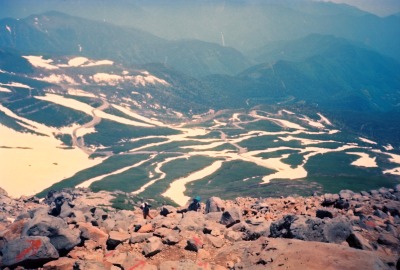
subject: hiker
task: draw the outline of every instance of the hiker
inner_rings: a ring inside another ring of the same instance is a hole
[[[146,202],[143,202],[140,207],[140,209],[142,209],[143,214],[143,218],[146,219],[147,219],[148,216],[150,219],[154,219],[153,218],[150,214],[149,212],[150,210],[151,205]]]
[[[188,208],[188,211],[196,211],[196,212],[200,210],[201,209],[201,205],[200,204],[201,198],[200,196],[196,196],[190,204]]]
[[[196,196],[192,201],[187,208],[180,210],[177,211],[177,213],[185,213],[189,211],[193,211],[197,212],[201,209],[201,205],[200,204],[201,198],[200,196]]]

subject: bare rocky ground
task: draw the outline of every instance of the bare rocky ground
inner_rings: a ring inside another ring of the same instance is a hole
[[[238,198],[233,201],[224,201],[216,197],[209,198],[202,206],[201,212],[178,213],[174,206],[162,206],[151,210],[152,219],[145,220],[139,207],[130,211],[111,209],[109,200],[116,195],[108,192],[94,193],[87,189],[64,190],[51,193],[43,200],[33,197],[10,198],[4,191],[0,189],[0,269],[110,269],[115,270],[152,269],[156,270],[189,269],[253,269],[399,269],[400,237],[400,184],[392,189],[383,188],[366,192],[355,193],[346,189],[337,194],[325,194],[320,196],[275,198]]]

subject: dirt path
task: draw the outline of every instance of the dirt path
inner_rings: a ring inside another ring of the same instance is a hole
[[[108,108],[111,105],[104,99],[102,99],[103,104],[97,108],[93,109],[91,112],[93,116],[93,119],[89,122],[85,123],[85,124],[74,129],[72,133],[72,143],[74,147],[76,147],[75,146],[79,148],[85,153],[89,155],[91,155],[94,151],[91,149],[85,146],[84,139],[83,137],[78,137],[76,132],[80,129],[85,128],[91,128],[95,126],[101,122],[101,117],[100,117],[96,115],[96,111],[102,111]]]

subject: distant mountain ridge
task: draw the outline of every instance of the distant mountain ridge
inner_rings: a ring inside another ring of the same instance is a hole
[[[108,58],[129,65],[142,64],[154,62],[166,63],[179,70],[196,77],[216,73],[234,74],[249,66],[248,61],[241,53],[231,48],[226,48],[218,45],[200,41],[168,41],[142,31],[131,28],[116,26],[108,23],[92,21],[67,15],[59,12],[48,12],[41,15],[32,15],[23,20],[7,19],[0,20],[0,47],[9,47],[25,53],[69,55],[84,55],[96,58]]]

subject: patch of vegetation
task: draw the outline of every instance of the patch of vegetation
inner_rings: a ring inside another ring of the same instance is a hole
[[[192,156],[188,158],[183,158],[177,159],[167,163],[161,167],[161,170],[166,173],[166,177],[160,180],[154,184],[150,186],[142,193],[140,195],[157,200],[163,200],[168,199],[161,196],[168,188],[171,182],[174,180],[187,176],[192,173],[202,169],[212,164],[216,159],[210,157],[202,156]],[[175,203],[172,204],[175,205]]]
[[[282,127],[271,121],[263,120],[258,120],[260,121],[251,122],[244,124],[242,124],[240,125],[248,130],[256,130],[272,132],[279,132],[285,130]]]
[[[224,162],[221,168],[215,173],[200,180],[190,183],[186,186],[187,190],[185,194],[189,196],[194,196],[199,195],[205,198],[213,196],[218,196],[225,199],[231,199],[236,198],[240,193],[240,196],[250,196],[254,197],[254,195],[259,194],[261,178],[274,172],[273,170],[256,165],[253,163],[236,160],[232,161]]]
[[[116,209],[123,210],[133,210],[135,205],[133,204],[131,199],[125,194],[117,194],[117,196],[113,199],[111,201],[112,205],[111,206]]]
[[[131,150],[136,148],[144,146],[148,144],[166,141],[168,139],[164,138],[147,138],[149,139],[144,138],[144,139],[138,141],[132,142],[126,141],[128,142],[121,142],[120,144],[111,146],[107,148],[103,149],[103,151],[111,151],[115,154],[123,153]]]
[[[344,153],[329,153],[322,155],[318,155],[310,158],[304,168],[308,171],[307,181],[318,182],[323,187],[323,191],[326,192],[335,193],[343,189],[349,189],[355,191],[368,190],[381,187],[392,187],[399,182],[394,176],[383,175],[381,169],[375,168],[360,167],[351,165],[352,162],[358,159],[358,157],[353,155],[348,155]]]
[[[168,128],[162,127],[154,127],[148,128],[133,126],[125,125],[116,122],[104,119],[99,123],[101,124],[96,125],[96,129],[98,132],[85,135],[85,140],[88,144],[99,145],[116,145],[122,140],[128,140],[132,138],[137,138],[149,136],[165,136],[179,134],[180,132],[176,130]]]
[[[276,136],[258,136],[256,137],[250,138],[246,140],[240,141],[239,145],[246,148],[250,151],[257,150],[263,150],[268,148],[285,147],[302,149],[303,147],[300,142],[295,140],[291,141],[287,141],[277,140]]]
[[[72,136],[69,134],[59,134],[55,136],[55,138],[62,141],[66,146],[70,146],[70,147],[74,146],[72,144]]]
[[[291,166],[291,168],[295,168],[302,164],[304,160],[304,154],[295,153],[290,155],[286,158],[281,161]]]
[[[85,181],[98,176],[110,173],[114,171],[131,165],[139,162],[142,160],[146,159],[151,155],[145,154],[138,155],[122,155],[112,156],[108,158],[101,163],[92,167],[88,168],[77,173],[73,176],[56,183],[37,194],[36,196],[40,197],[44,197],[51,190],[60,190],[64,188],[73,187]],[[119,189],[124,190],[124,185]]]

